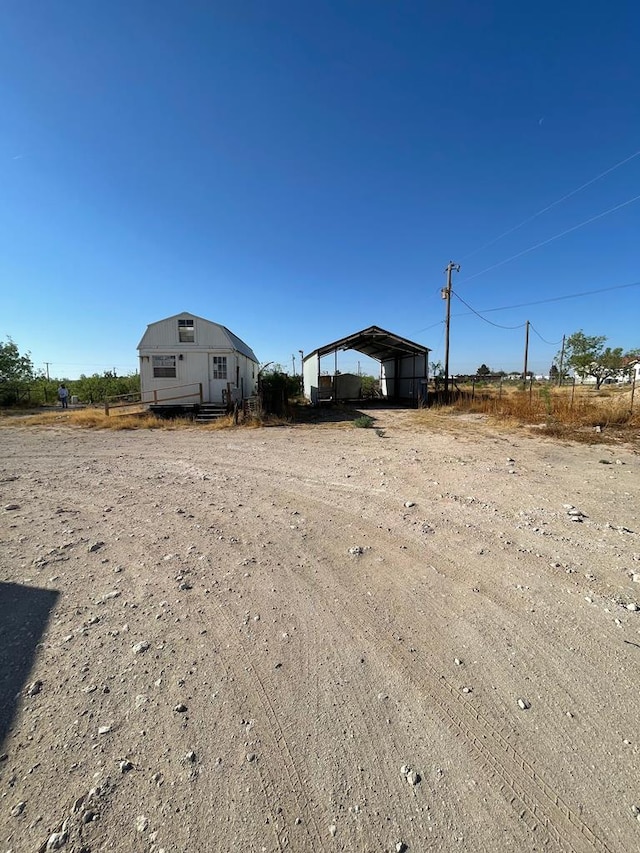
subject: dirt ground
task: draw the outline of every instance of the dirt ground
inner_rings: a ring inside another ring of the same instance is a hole
[[[456,428],[437,431],[413,424],[413,413],[376,411],[376,431],[329,424],[259,429],[108,432],[56,427],[0,428],[0,853],[59,849],[67,853],[207,853],[211,851],[565,851],[618,853],[640,850],[640,712],[640,460],[633,447],[562,444],[519,433],[493,432],[481,420],[457,421]]]

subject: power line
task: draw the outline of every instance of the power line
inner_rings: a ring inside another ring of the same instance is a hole
[[[456,293],[452,294],[468,308],[469,308],[471,312],[487,323],[498,328],[507,329],[512,330],[522,328],[527,324],[525,323],[514,326],[507,326],[498,324],[486,319],[482,314],[477,311],[464,300]]]
[[[411,333],[412,334],[416,334],[420,332],[427,331],[431,329],[441,325],[444,326],[445,322],[445,320],[440,320],[430,325],[429,326]]]
[[[535,213],[493,239],[464,256],[461,260],[465,260],[493,245],[502,239],[518,230],[522,227],[583,190],[640,155],[640,149],[631,155],[620,161],[596,176]]]
[[[548,341],[544,338],[540,334],[530,322],[530,327],[538,337],[541,340],[546,344],[550,345],[551,346],[557,346],[561,344],[562,342],[562,338],[561,340],[556,342],[552,342]]]
[[[482,309],[478,312],[465,302],[457,293],[454,293],[457,299],[470,309],[471,312],[478,315],[533,306],[588,296],[618,290],[631,288],[640,286],[640,281],[630,283],[621,285],[617,285],[553,297],[545,299],[504,306]],[[440,321],[415,331],[410,334],[418,334],[432,329],[439,325],[443,325],[444,321]],[[499,327],[509,329],[514,328],[520,328],[521,326],[510,327],[493,324]],[[465,313],[452,315],[456,317],[468,316]],[[490,322],[486,318],[482,317],[486,322]],[[538,332],[534,329],[540,338],[541,337]],[[546,340],[545,343],[551,343]]]
[[[481,309],[483,314],[518,308],[538,305],[561,301],[574,298],[579,298],[595,294],[640,286],[640,281],[627,284],[613,286],[554,297],[523,303],[486,309]],[[463,300],[458,296],[461,302]]]
[[[457,284],[468,282],[537,249],[542,247],[603,217],[635,202],[640,199],[640,194],[631,198],[576,225],[531,246],[468,277]]]

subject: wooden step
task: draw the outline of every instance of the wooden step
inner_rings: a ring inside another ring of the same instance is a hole
[[[227,415],[226,405],[216,404],[202,404],[199,408],[195,421],[197,423],[209,423]]]

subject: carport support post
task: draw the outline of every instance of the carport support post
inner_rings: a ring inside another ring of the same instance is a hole
[[[412,393],[415,399],[417,405],[419,395],[418,388],[416,380],[416,356],[414,352],[413,359],[413,366],[412,389]]]

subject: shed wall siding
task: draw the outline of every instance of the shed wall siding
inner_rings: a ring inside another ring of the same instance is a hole
[[[304,393],[305,397],[310,400],[314,405],[317,403],[318,381],[320,362],[318,355],[314,353],[303,360],[303,371]]]
[[[200,401],[199,383],[203,383],[203,399],[208,402],[208,352],[190,352],[180,360],[177,353],[165,347],[162,352],[158,349],[147,355],[141,355],[140,364],[141,389],[143,402],[172,402],[176,404],[183,404],[196,403]],[[157,378],[153,376],[153,354],[158,355],[176,355],[176,378],[165,377]],[[174,396],[181,399],[171,400]]]
[[[223,393],[228,383],[232,390],[237,388],[246,397],[256,394],[258,365],[243,354],[229,348],[182,352],[183,358],[179,358],[176,350],[166,347],[152,350],[140,355],[140,366],[141,387],[143,402],[173,402],[177,404],[187,404],[200,402],[200,393],[199,384],[202,383],[203,402],[223,402]],[[165,355],[176,355],[176,378],[153,377],[153,355]],[[213,376],[212,359],[214,355],[227,357],[227,381],[211,382]],[[171,397],[181,397],[172,401]]]

